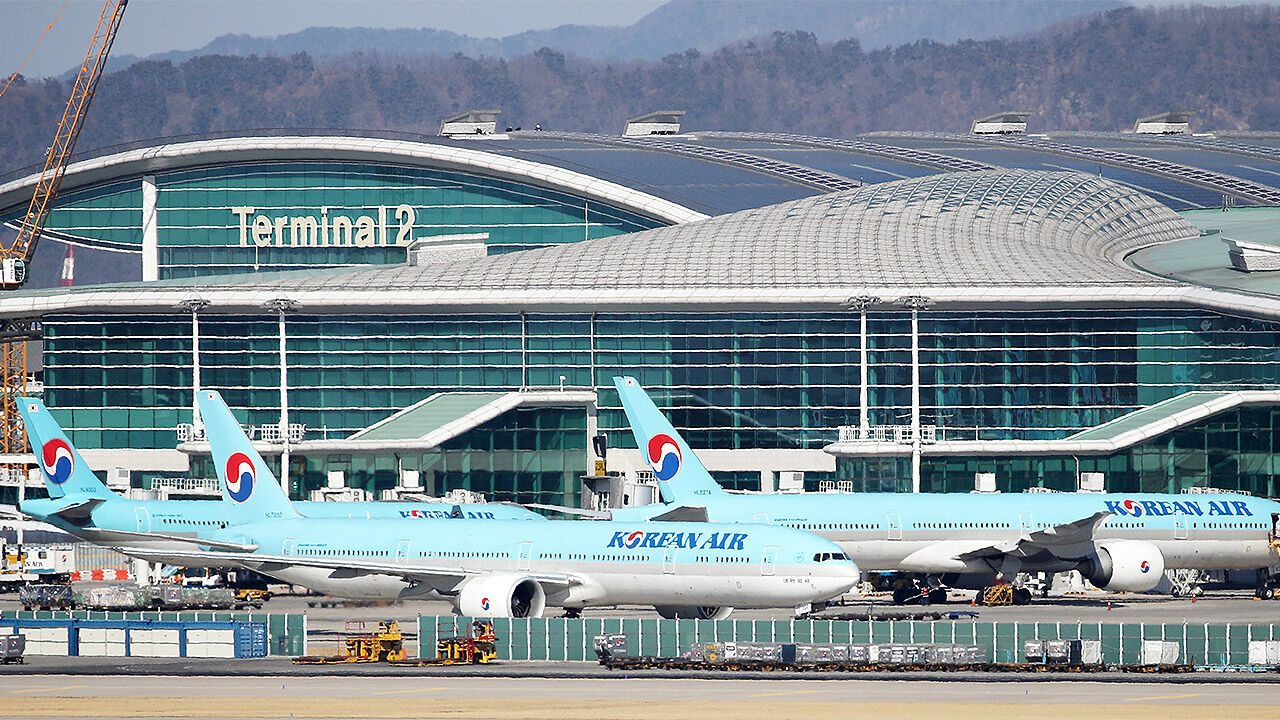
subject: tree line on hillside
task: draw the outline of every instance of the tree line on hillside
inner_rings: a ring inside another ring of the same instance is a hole
[[[1233,8],[1121,9],[1062,26],[1039,37],[946,43],[923,41],[892,48],[863,48],[855,39],[822,44],[806,32],[781,32],[705,54],[692,49],[654,62],[604,62],[571,57],[548,47],[510,60],[410,53],[352,54],[317,61],[303,52],[285,57],[200,56],[181,63],[145,61],[103,77],[78,147],[82,150],[133,141],[197,133],[265,128],[325,128],[435,133],[442,117],[466,108],[501,107],[500,122],[556,129],[618,133],[628,116],[653,109],[683,109],[685,129],[781,130],[843,137],[882,129],[966,131],[971,118],[1004,109],[1031,110],[1033,129],[1125,130],[1140,115],[1170,109],[1195,111],[1202,129],[1280,129],[1280,8],[1257,6]],[[0,166],[10,170],[40,162],[69,93],[69,83],[50,79],[17,83],[0,102]]]

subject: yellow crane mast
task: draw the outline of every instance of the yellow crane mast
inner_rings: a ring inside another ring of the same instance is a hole
[[[13,242],[0,248],[0,289],[11,290],[21,288],[27,278],[27,266],[31,261],[53,201],[57,195],[67,163],[73,151],[128,0],[106,0],[89,47],[49,150],[30,205]],[[0,454],[24,453],[26,446],[25,434],[16,405],[17,398],[25,391],[27,372],[27,341],[40,337],[40,323],[34,319],[5,320],[0,330],[0,373],[3,384],[0,402]],[[21,466],[5,465],[2,470],[9,473],[25,471]]]

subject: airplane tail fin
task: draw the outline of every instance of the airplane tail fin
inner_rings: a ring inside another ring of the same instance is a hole
[[[724,492],[679,434],[656,406],[633,377],[615,377],[614,382],[641,454],[655,472],[664,499],[673,503],[696,505],[705,503],[707,498]]]
[[[253,447],[218,392],[203,390],[196,396],[210,445],[213,461],[220,483],[223,499],[230,511],[232,520],[236,523],[260,522],[265,520],[295,518],[300,516],[262,457]]]
[[[19,397],[18,408],[24,423],[29,443],[45,479],[49,496],[56,499],[71,495],[79,495],[107,499],[118,497],[96,476],[71,443],[60,426],[40,400],[28,397]]]

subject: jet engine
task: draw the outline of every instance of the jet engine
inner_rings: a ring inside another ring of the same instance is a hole
[[[546,603],[545,591],[538,582],[526,576],[509,573],[495,573],[471,577],[463,583],[459,590],[455,604],[462,615],[477,617],[542,617]]]
[[[1121,591],[1147,591],[1156,587],[1164,575],[1165,565],[1163,556],[1159,549],[1149,542],[1133,540],[1116,540],[1099,543],[1095,557],[1085,563],[1081,569],[1086,578],[1096,586],[1103,589]]]
[[[668,619],[698,619],[721,620],[726,619],[733,611],[733,607],[703,606],[658,606],[654,608],[661,617]]]

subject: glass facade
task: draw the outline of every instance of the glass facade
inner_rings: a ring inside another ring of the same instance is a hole
[[[160,279],[314,267],[405,262],[407,244],[416,239],[446,235],[488,233],[487,253],[494,254],[650,229],[665,224],[613,206],[515,182],[441,170],[339,162],[281,162],[228,165],[154,175],[158,274]],[[134,178],[60,196],[47,224],[48,232],[98,247],[142,252],[145,195],[142,178]],[[13,221],[25,211],[25,207],[0,221]]]
[[[635,375],[695,448],[803,448],[817,451],[836,439],[836,427],[859,423],[860,331],[858,313],[709,313],[287,316],[291,421],[307,424],[307,439],[342,438],[434,393],[461,390],[513,390],[526,386],[595,386],[599,392],[599,424],[616,447],[633,443],[610,379],[619,374]],[[950,440],[1061,438],[1193,389],[1266,389],[1280,385],[1280,324],[1192,310],[923,313],[920,320],[922,421]],[[173,447],[175,424],[190,421],[191,341],[189,314],[146,316],[50,316],[45,320],[45,399],[85,447]],[[511,414],[403,465],[430,471],[439,491],[464,483],[504,499],[574,495],[585,458],[585,412],[542,409]],[[1280,446],[1272,410],[1241,410],[1108,458],[1080,458],[1080,469],[1107,472],[1109,487],[1130,490],[1174,489],[1204,483],[1268,494],[1276,489],[1269,453]],[[276,318],[265,315],[201,315],[202,383],[219,391],[253,425],[278,421],[279,358]],[[872,311],[868,323],[870,421],[876,425],[908,424],[911,385],[910,316],[902,311]],[[1030,486],[1064,488],[1074,485],[1075,459],[925,458],[926,490],[969,490],[976,471],[994,471],[1010,491]],[[376,490],[394,485],[396,459],[313,458],[292,469],[308,488],[322,485],[325,469],[345,469],[349,483]],[[809,474],[807,480],[852,479],[859,489],[901,489],[911,473],[903,458],[840,459],[835,474]],[[759,477],[726,477],[735,486],[750,487]]]

